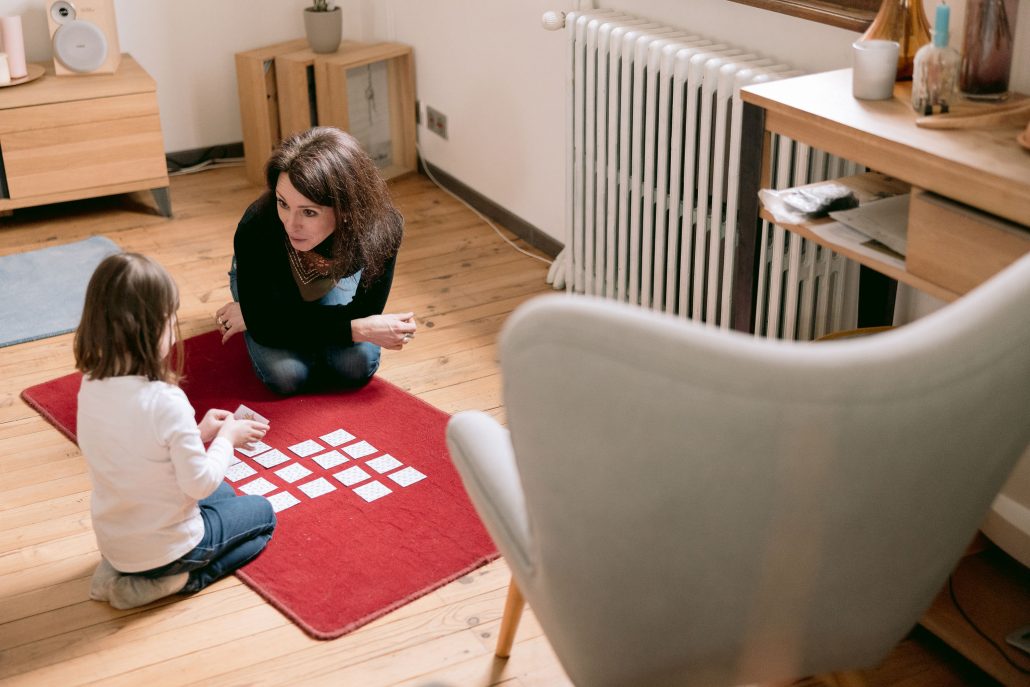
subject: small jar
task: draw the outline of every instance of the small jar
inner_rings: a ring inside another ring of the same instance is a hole
[[[959,87],[963,95],[971,99],[982,100],[1002,100],[1008,97],[1009,80],[1014,48],[1014,31],[1019,0],[967,0],[963,55]]]

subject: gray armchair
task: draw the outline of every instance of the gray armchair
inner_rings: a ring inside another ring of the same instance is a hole
[[[1030,442],[1030,259],[1029,255],[977,290],[925,319],[876,337],[812,344],[764,340],[709,328],[619,304],[585,297],[551,296],[532,301],[515,312],[502,334],[501,355],[509,432],[482,412],[459,413],[449,423],[447,442],[470,496],[514,575],[497,654],[507,656],[525,595],[569,677],[578,685],[733,685],[793,678],[874,665],[911,629],[952,570],[1018,458]]]

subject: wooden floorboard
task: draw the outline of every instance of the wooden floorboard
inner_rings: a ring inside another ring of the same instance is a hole
[[[89,519],[89,480],[79,451],[18,397],[22,389],[73,371],[70,334],[0,349],[0,682],[6,685],[158,684],[253,685],[313,684],[379,686],[561,686],[569,683],[531,611],[524,616],[510,661],[496,661],[492,653],[509,577],[503,560],[490,564],[343,637],[327,642],[313,640],[232,576],[189,598],[160,601],[146,608],[120,612],[88,598],[89,578],[99,559]],[[422,177],[411,175],[390,182],[393,195],[407,223],[388,311],[415,311],[420,326],[414,343],[402,352],[384,351],[381,376],[447,412],[481,409],[504,421],[496,337],[516,306],[550,290],[545,284],[546,265],[515,252],[473,214]],[[0,255],[62,244],[103,233],[126,250],[148,253],[167,267],[181,288],[180,324],[185,337],[214,329],[213,311],[230,298],[226,274],[232,254],[232,238],[239,216],[261,191],[247,183],[240,168],[172,178],[173,220],[158,216],[148,195],[140,193],[23,210],[0,220]],[[866,674],[871,686],[939,687],[967,684],[968,666],[939,646],[916,638],[903,641],[884,665]]]

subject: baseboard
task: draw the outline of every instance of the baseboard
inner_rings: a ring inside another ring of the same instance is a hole
[[[426,167],[440,184],[467,202],[484,215],[502,225],[532,246],[552,258],[556,257],[564,246],[561,242],[481,194],[446,172],[419,157],[418,162],[418,173],[425,174]]]

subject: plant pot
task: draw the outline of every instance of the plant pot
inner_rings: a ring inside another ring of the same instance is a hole
[[[305,8],[304,15],[305,30],[307,40],[313,52],[321,54],[336,52],[341,42],[342,34],[342,10],[337,7],[332,10],[324,12],[317,12],[309,8]]]

